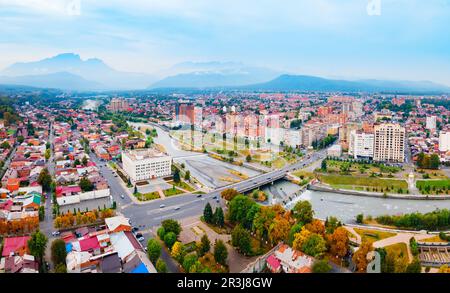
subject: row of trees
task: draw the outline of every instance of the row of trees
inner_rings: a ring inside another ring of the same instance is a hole
[[[115,212],[111,209],[105,209],[100,211],[97,210],[89,211],[82,213],[79,210],[77,213],[73,213],[69,212],[65,214],[56,217],[54,221],[54,228],[69,228],[78,225],[95,224],[98,220],[108,218],[114,216]]]
[[[223,210],[221,207],[217,207],[213,214],[212,208],[209,202],[205,205],[205,206],[203,214],[203,218],[206,223],[214,225],[219,227],[223,227],[224,225],[224,215]]]
[[[37,217],[29,217],[25,218],[16,220],[8,221],[1,219],[0,222],[0,235],[21,235],[26,233],[30,233],[36,230],[39,226],[39,218]]]
[[[446,209],[436,210],[435,211],[423,214],[421,213],[415,213],[400,215],[386,215],[377,217],[376,220],[379,224],[393,226],[403,228],[421,230],[423,229],[428,230],[441,230],[450,227],[450,211]]]
[[[162,247],[158,240],[154,239],[149,239],[148,243],[147,244],[147,253],[150,260],[155,266],[156,270],[160,273],[166,273],[167,271],[167,266],[165,262],[160,258],[161,254]]]
[[[419,168],[426,169],[439,169],[440,161],[439,155],[435,154],[428,155],[422,152],[418,155],[417,160],[417,165]]]

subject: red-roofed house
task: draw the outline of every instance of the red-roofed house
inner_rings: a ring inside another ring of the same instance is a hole
[[[273,255],[271,255],[266,259],[267,266],[273,274],[274,273],[279,273],[281,270],[281,264],[279,260]]]
[[[94,237],[92,237],[80,240],[79,241],[81,251],[93,251],[97,250],[100,251],[100,245],[98,240],[96,236]]]
[[[27,243],[30,238],[30,236],[24,236],[20,237],[15,237],[5,238],[4,241],[4,245],[3,249],[2,254],[3,257],[10,256],[11,252],[12,253],[19,255],[23,255],[28,252],[28,247]]]

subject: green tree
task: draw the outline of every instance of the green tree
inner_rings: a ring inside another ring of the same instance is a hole
[[[299,222],[305,224],[312,222],[314,214],[311,203],[308,201],[298,201],[294,207],[293,212],[294,219],[295,218],[296,218],[298,223]]]
[[[164,242],[168,248],[172,248],[177,239],[177,237],[175,233],[173,232],[169,232],[164,235]]]
[[[46,236],[39,230],[38,230],[31,234],[31,238],[28,241],[28,245],[31,255],[32,255],[36,258],[38,262],[42,264],[43,257],[45,253],[45,250],[47,246],[47,242],[48,240]]]
[[[291,227],[288,238],[288,243],[291,247],[293,242],[294,241],[295,235],[296,234],[301,232],[303,225],[300,223],[296,223]]]
[[[178,184],[179,183],[181,182],[180,174],[178,169],[176,168],[174,172],[173,178],[174,182]]]
[[[213,215],[213,221],[216,226],[223,227],[224,225],[224,215],[222,207],[217,207]]]
[[[161,246],[159,242],[155,239],[149,239],[147,245],[147,253],[149,258],[153,264],[157,264],[156,263],[158,259],[161,255]]]
[[[179,223],[175,220],[171,219],[167,219],[167,220],[162,221],[162,226],[165,230],[165,233],[173,232],[176,236],[177,237],[178,237],[181,231],[181,227]]]
[[[185,256],[183,261],[182,266],[185,271],[186,272],[190,272],[191,267],[198,261],[198,257],[194,254],[188,254],[190,255]]]
[[[85,166],[87,166],[88,162],[88,159],[85,155],[82,160],[82,164]]]
[[[330,272],[332,268],[328,261],[324,260],[316,260],[313,265],[312,268],[312,272],[315,273],[326,273]]]
[[[205,207],[203,213],[203,215],[205,222],[210,223],[210,224],[213,223],[213,213],[212,208],[209,202],[205,205]]]
[[[232,241],[232,245],[238,248],[243,255],[248,255],[252,253],[251,246],[251,237],[250,232],[243,228],[241,224],[238,224],[233,230],[231,235]]]
[[[201,238],[201,240],[198,247],[198,253],[201,257],[210,251],[210,241],[207,235],[205,233]]]
[[[67,269],[65,264],[64,263],[60,263],[56,265],[55,268],[55,273],[67,273]]]
[[[420,261],[416,256],[413,261],[408,265],[406,269],[406,273],[421,273],[421,265]]]
[[[167,273],[167,268],[166,264],[162,259],[158,259],[156,263],[156,269],[158,273]]]
[[[356,217],[356,221],[358,224],[362,224],[364,219],[364,215],[362,214],[358,214]]]
[[[80,179],[79,185],[82,191],[84,192],[88,192],[94,190],[94,186],[93,184],[88,178],[84,177]]]
[[[216,240],[214,247],[214,258],[217,263],[224,265],[226,265],[228,254],[227,248],[222,240]]]
[[[190,172],[188,169],[185,173],[184,179],[187,181],[191,180],[190,179]]]
[[[326,242],[322,236],[315,233],[312,233],[305,241],[302,246],[302,251],[305,253],[314,257],[318,257],[322,255],[327,249],[326,244]]]
[[[327,171],[327,160],[324,159],[321,164],[321,170],[325,172]]]
[[[64,266],[66,262],[66,258],[67,254],[65,242],[61,239],[57,239],[52,242],[51,247],[51,259],[55,267],[59,264],[64,264]]]
[[[37,181],[42,187],[44,191],[50,191],[50,187],[52,182],[52,178],[47,168],[44,168],[40,173],[38,177]]]
[[[246,157],[246,162],[251,162],[252,160],[252,158],[250,154],[249,153]]]

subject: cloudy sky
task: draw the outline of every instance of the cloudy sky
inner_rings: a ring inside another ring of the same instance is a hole
[[[153,73],[183,61],[236,61],[295,73],[344,78],[374,78],[412,80],[429,80],[450,85],[450,0],[270,0],[107,0],[0,0],[0,69],[18,61],[32,61],[65,52],[79,53],[82,58],[98,57],[118,70]],[[369,2],[375,2],[374,10],[369,15],[367,8]],[[377,9],[376,1],[381,3],[381,11]]]

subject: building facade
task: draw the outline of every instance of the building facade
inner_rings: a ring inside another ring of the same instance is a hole
[[[397,162],[404,162],[405,152],[405,128],[398,124],[390,123],[386,123],[382,124],[378,124],[374,126],[374,161]]]
[[[138,150],[133,150],[122,153],[123,168],[133,182],[168,176],[172,175],[171,174],[172,157],[163,153],[157,151],[153,149],[142,149]]]
[[[349,151],[349,155],[354,157],[355,159],[360,158],[365,158],[372,159],[374,156],[374,134],[362,132],[363,131],[352,130],[350,134]]]
[[[450,151],[450,131],[444,132],[446,131],[441,131],[439,135],[439,151],[444,152]]]

